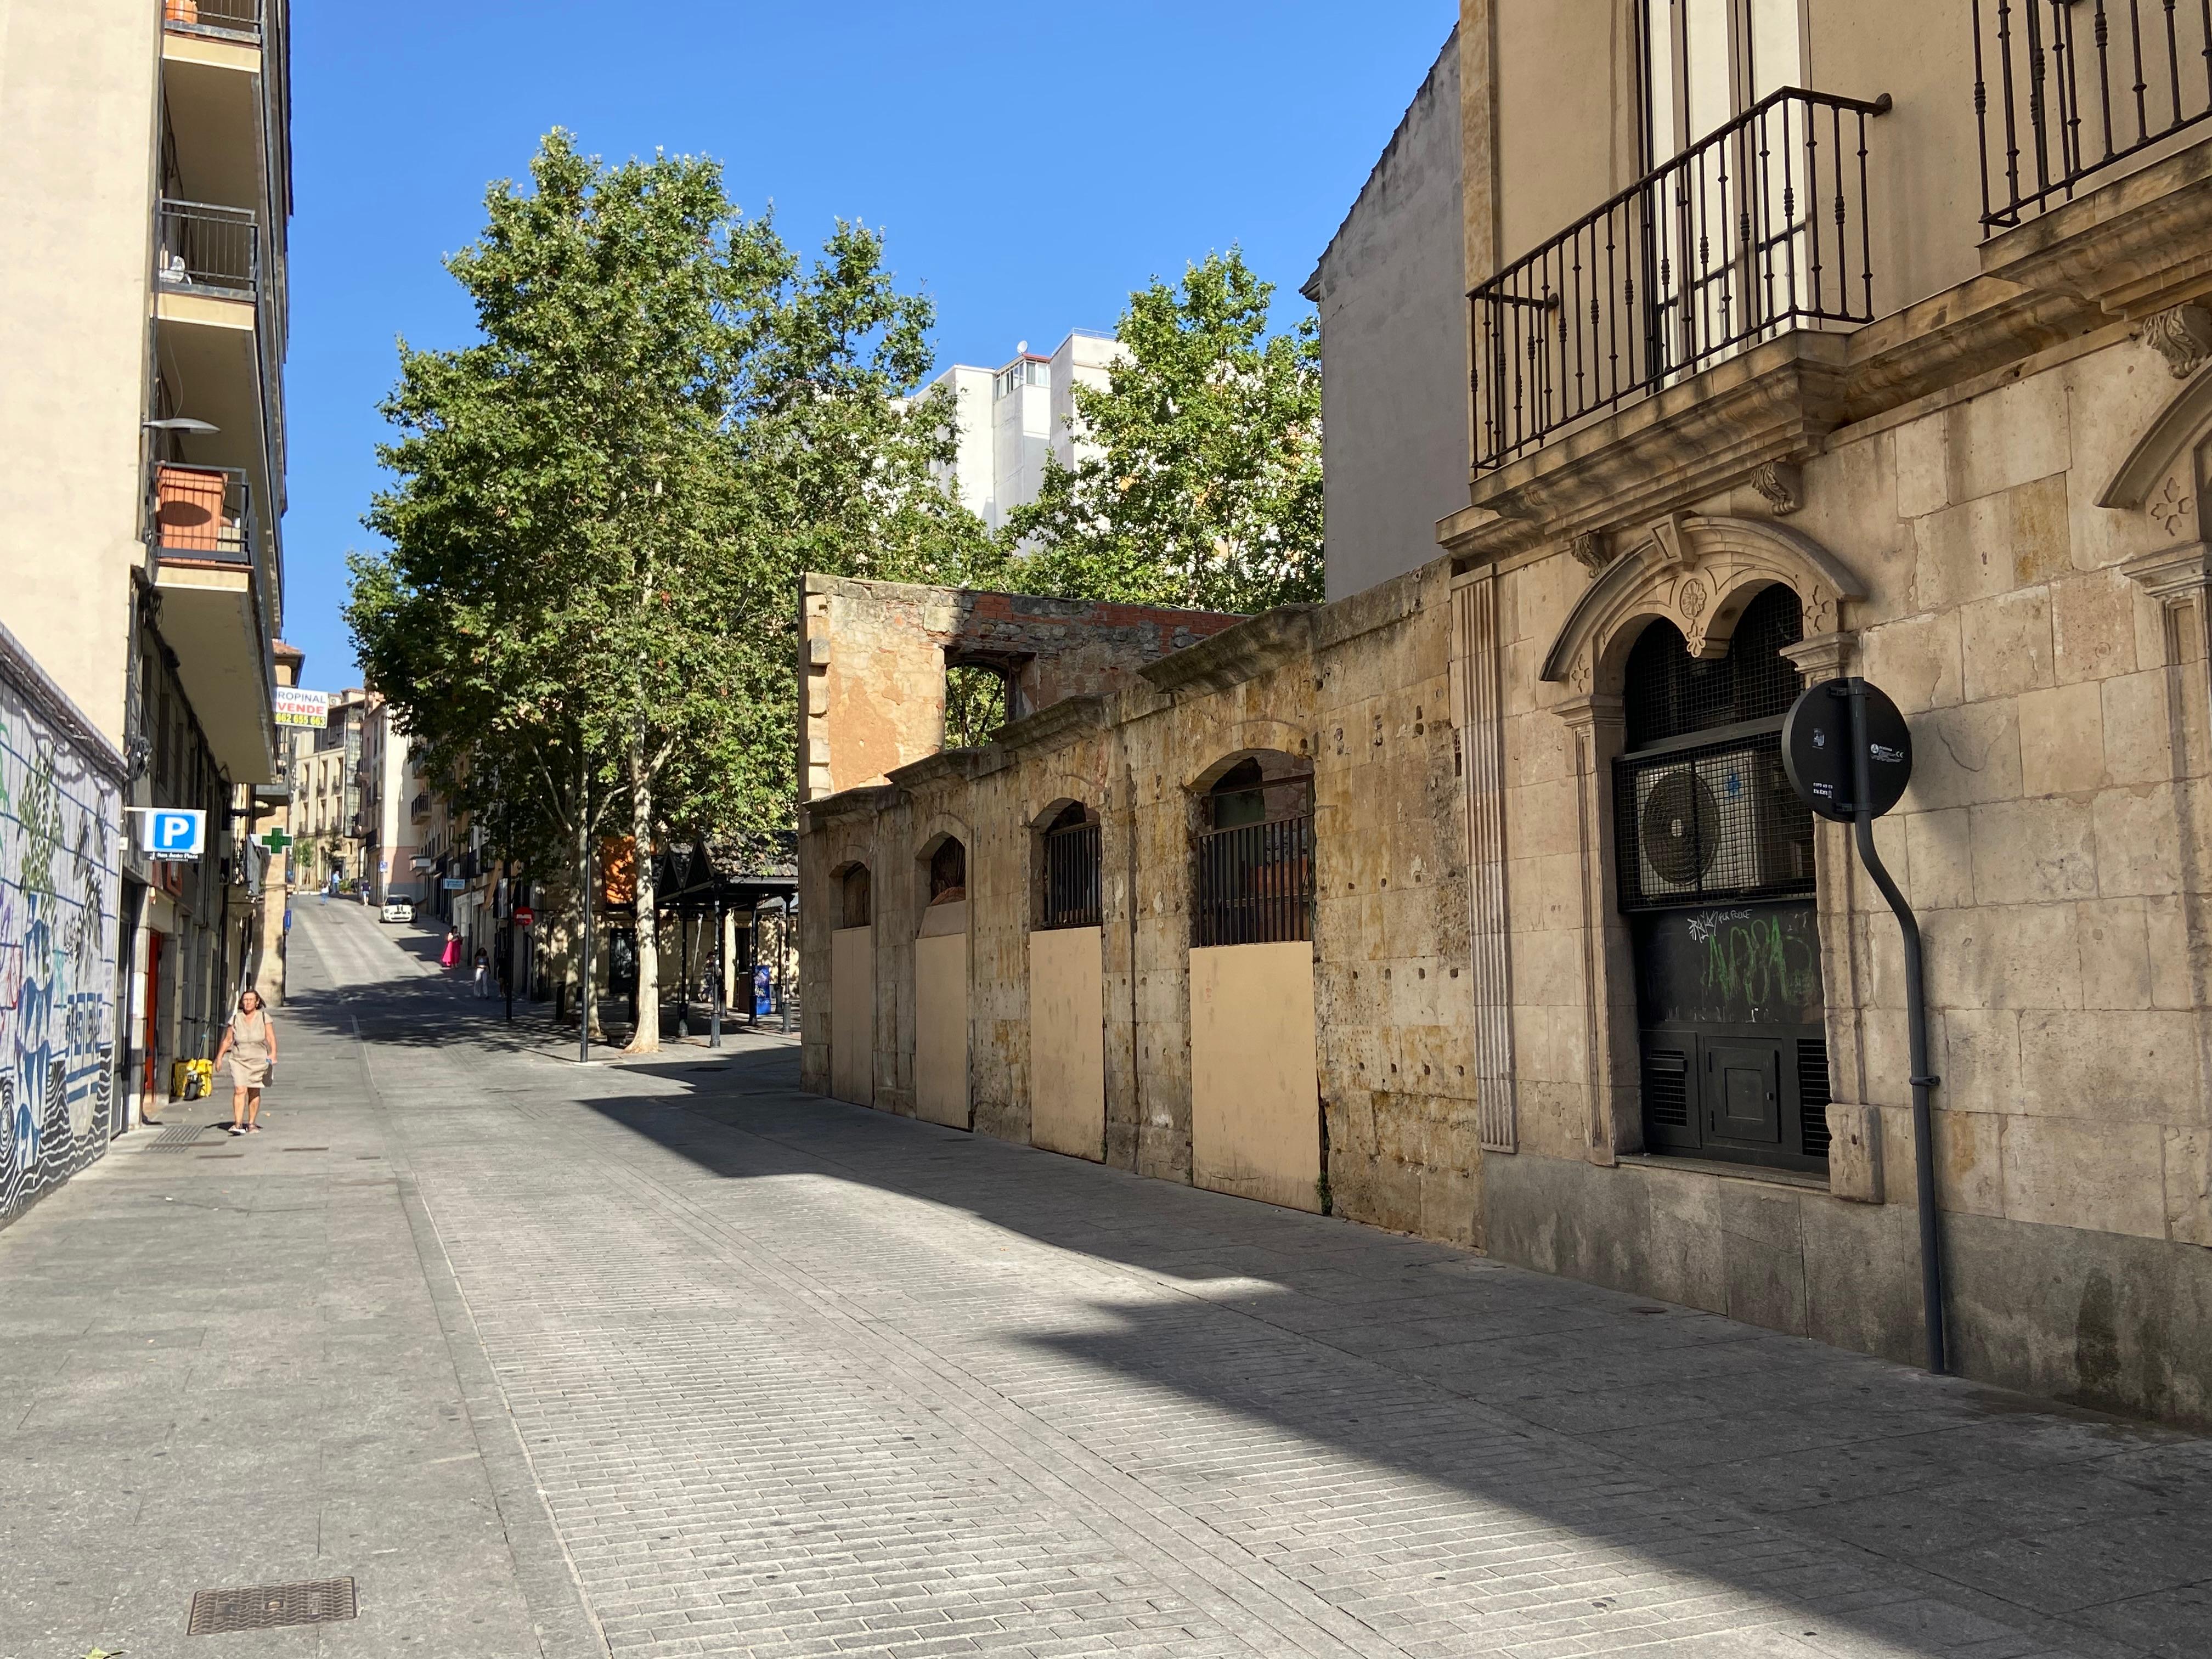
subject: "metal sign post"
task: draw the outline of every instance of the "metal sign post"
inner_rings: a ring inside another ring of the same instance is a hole
[[[1940,1081],[1929,1069],[1922,940],[1916,917],[1879,856],[1873,833],[1874,820],[1895,807],[1911,776],[1911,732],[1892,700],[1862,678],[1827,681],[1803,691],[1786,717],[1781,740],[1785,771],[1796,793],[1816,814],[1852,825],[1857,856],[1899,921],[1904,954],[1927,1370],[1937,1375],[1948,1370],[1940,1229],[1935,1173],[1929,1090]]]

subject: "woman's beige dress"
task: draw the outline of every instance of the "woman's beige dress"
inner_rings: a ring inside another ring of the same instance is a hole
[[[234,1015],[230,1028],[232,1044],[228,1061],[234,1088],[258,1089],[266,1086],[271,1061],[269,1018],[264,1010],[249,1014],[242,1012]]]

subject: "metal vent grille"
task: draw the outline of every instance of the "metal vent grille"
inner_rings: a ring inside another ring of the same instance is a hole
[[[1832,1140],[1824,1110],[1831,1098],[1828,1060],[1824,1038],[1800,1038],[1797,1042],[1797,1068],[1802,1148],[1807,1157],[1827,1158]]]
[[[1678,1051],[1650,1050],[1644,1054],[1644,1104],[1647,1119],[1654,1124],[1672,1128],[1687,1128],[1690,1121],[1688,1097],[1688,1064],[1686,1054]]]
[[[1664,620],[1650,623],[1632,647],[1625,671],[1624,695],[1626,747],[1632,750],[1706,729],[1784,715],[1801,689],[1801,675],[1780,649],[1802,640],[1802,614],[1796,593],[1778,584],[1764,590],[1749,603],[1734,630],[1727,656],[1710,660],[1692,658],[1680,632]]]
[[[191,1600],[187,1634],[210,1635],[354,1619],[357,1614],[356,1584],[351,1577],[197,1592]]]
[[[1771,732],[1652,756],[1621,757],[1613,763],[1620,902],[1624,911],[1725,901],[1748,902],[1784,897],[1814,890],[1812,814],[1790,787],[1781,761],[1778,733]]]
[[[149,1150],[161,1152],[180,1152],[191,1147],[211,1125],[179,1123],[164,1127],[149,1144]]]

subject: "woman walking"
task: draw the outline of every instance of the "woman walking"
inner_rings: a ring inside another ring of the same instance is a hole
[[[458,927],[450,927],[441,955],[441,964],[443,969],[452,969],[459,963],[461,950],[461,940]]]
[[[473,972],[474,995],[479,1000],[487,999],[492,995],[490,981],[490,964],[487,951],[481,947],[475,951]]]
[[[263,1091],[270,1083],[276,1058],[276,1042],[273,1024],[257,991],[250,988],[241,993],[238,1010],[227,1026],[214,1063],[219,1068],[228,1060],[234,1091],[234,1120],[228,1132],[235,1135],[260,1132],[258,1118]]]

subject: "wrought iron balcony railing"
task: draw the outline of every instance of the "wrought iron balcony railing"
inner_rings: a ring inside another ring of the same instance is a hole
[[[161,552],[189,558],[216,559],[244,564],[253,562],[256,531],[249,481],[242,470],[161,463],[155,467],[154,483],[156,545]]]
[[[233,298],[253,299],[259,289],[259,231],[252,211],[231,207],[164,199],[159,206],[156,252],[156,282],[163,288],[204,291]]]
[[[1976,100],[1984,191],[1984,224],[1993,231],[2017,224],[2067,199],[2095,175],[2212,117],[2212,2],[2193,0],[1974,0]]]
[[[1872,320],[1875,303],[1868,190],[1867,122],[1891,107],[1887,95],[1870,101],[1785,88],[1690,147],[1470,292],[1475,466],[1498,467],[1577,420],[1639,398],[1740,349],[1797,329],[1856,326]]]
[[[164,27],[188,33],[201,33],[258,43],[262,37],[262,0],[161,0]]]

